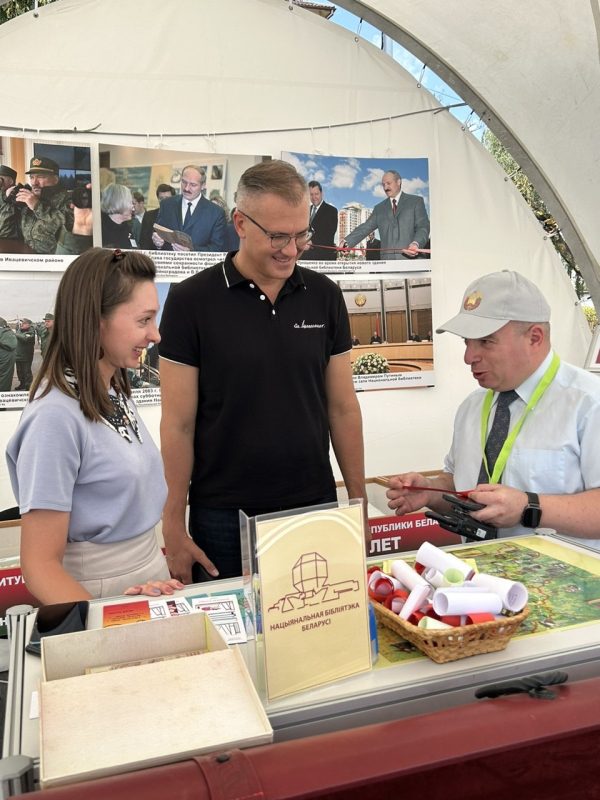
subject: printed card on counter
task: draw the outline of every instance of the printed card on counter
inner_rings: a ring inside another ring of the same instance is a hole
[[[201,611],[205,612],[228,644],[246,643],[253,632],[251,617],[248,610],[242,615],[237,594],[200,595],[186,598],[182,596],[163,596],[156,599],[138,600],[103,606],[103,627],[119,625],[186,615]]]
[[[183,614],[192,614],[192,608],[185,597],[162,597],[156,600],[131,600],[126,603],[116,603],[112,605],[106,605],[102,610],[102,628],[109,628],[114,625],[127,625],[131,622],[146,622],[152,619],[165,619],[169,617],[177,617]]]
[[[104,606],[103,611],[103,627],[108,627],[151,620],[150,606],[149,601],[145,600],[141,601],[137,600],[128,602]]]
[[[193,611],[204,611],[229,645],[247,642],[248,638],[236,594],[209,595],[189,597]]]

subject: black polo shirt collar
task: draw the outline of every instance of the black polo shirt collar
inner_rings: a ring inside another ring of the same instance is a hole
[[[252,281],[244,277],[237,269],[233,261],[233,257],[237,251],[227,254],[226,258],[222,265],[222,269],[227,288],[230,289],[237,285],[243,284],[250,285]],[[300,287],[306,288],[304,278],[300,269],[296,263],[293,273],[286,281],[278,296],[289,293]]]

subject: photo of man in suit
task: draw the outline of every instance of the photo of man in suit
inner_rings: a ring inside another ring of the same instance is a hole
[[[169,229],[186,233],[192,239],[192,247],[176,243],[170,245],[156,232],[151,236],[156,249],[181,251],[224,252],[226,223],[224,211],[219,207],[202,196],[206,186],[206,169],[189,164],[183,170],[181,176],[181,195],[164,199],[160,205],[157,224]]]
[[[156,195],[159,205],[159,207],[145,211],[142,219],[140,235],[138,243],[138,248],[147,250],[156,249],[152,240],[152,236],[154,232],[153,227],[154,223],[158,221],[158,216],[162,200],[172,197],[176,195],[175,189],[168,184],[160,183],[156,189]]]
[[[338,210],[333,206],[323,201],[323,192],[321,184],[315,180],[308,182],[311,203],[310,210],[309,224],[313,231],[313,235],[308,248],[301,256],[301,260],[320,260],[335,261],[337,256],[334,239],[338,224]]]
[[[371,232],[378,228],[381,237],[381,260],[395,260],[413,258],[418,255],[418,251],[426,246],[429,240],[430,224],[423,197],[416,195],[410,195],[402,191],[402,178],[396,170],[389,170],[382,175],[382,186],[387,198],[376,205],[369,219],[355,228],[340,245],[344,247],[354,247]]]
[[[368,235],[365,252],[365,256],[367,260],[380,260],[381,256],[380,250],[381,248],[381,241],[375,237],[375,232],[373,231]]]

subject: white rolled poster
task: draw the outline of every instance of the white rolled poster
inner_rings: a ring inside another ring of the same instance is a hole
[[[482,587],[493,591],[500,595],[503,602],[504,608],[512,612],[521,612],[526,605],[528,600],[528,590],[522,583],[484,573],[477,573],[471,578],[470,583],[478,587]]]
[[[460,571],[465,580],[469,580],[476,571],[470,565],[448,552],[442,550],[427,542],[423,542],[419,548],[416,555],[416,562],[428,568],[433,568],[443,574],[450,569],[456,569]]]
[[[416,611],[420,609],[426,602],[431,592],[431,588],[427,583],[417,585],[412,590],[399,613],[399,617],[406,620]]]
[[[433,609],[439,616],[458,615],[466,615],[485,612],[493,614],[497,614],[501,612],[503,605],[501,597],[497,594],[492,592],[480,592],[467,590],[463,592],[456,589],[441,589],[435,591],[433,598]]]
[[[412,568],[403,560],[398,559],[391,562],[391,574],[411,591],[416,585],[423,585],[427,583],[424,576],[422,576]]]

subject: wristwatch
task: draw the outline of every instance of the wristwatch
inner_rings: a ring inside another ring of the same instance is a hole
[[[522,513],[521,520],[521,524],[525,527],[530,528],[534,528],[538,527],[541,521],[542,511],[539,500],[539,495],[532,492],[526,492],[528,498],[528,502]]]

